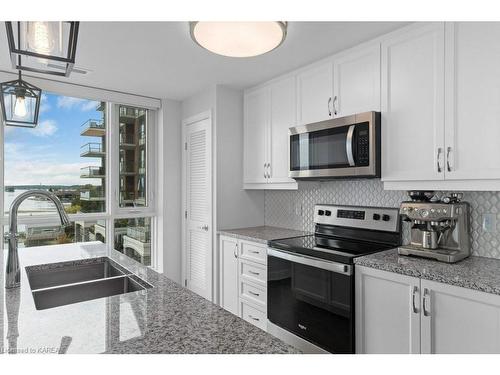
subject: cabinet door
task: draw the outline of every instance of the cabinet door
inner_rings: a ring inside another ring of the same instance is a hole
[[[422,296],[422,343],[421,349],[424,354],[434,353],[438,354],[451,353],[500,353],[500,296],[426,280],[421,280]]]
[[[237,248],[238,244],[236,239],[222,236],[220,238],[220,287],[220,301],[221,307],[238,316],[238,290],[239,286],[238,273],[238,261],[237,256],[238,252]]]
[[[334,117],[341,117],[368,111],[380,111],[380,43],[365,49],[355,51],[334,59],[334,96],[332,105],[333,109]]]
[[[498,143],[500,133],[500,22],[460,22],[446,24],[446,75],[447,102],[446,107],[446,153],[448,157],[446,168],[446,179],[500,179],[500,149]]]
[[[444,29],[444,23],[432,23],[404,32],[382,43],[382,181],[444,180]]]
[[[244,173],[244,183],[267,183],[267,179],[265,173],[265,165],[267,162],[267,151],[268,147],[267,142],[270,119],[270,89],[266,87],[246,94],[244,100]]]
[[[269,130],[270,150],[270,183],[295,183],[295,180],[288,177],[289,167],[289,140],[288,129],[296,125],[296,94],[295,77],[290,77],[275,83],[271,86],[271,125]]]
[[[297,116],[298,124],[300,125],[327,120],[332,118],[333,80],[333,64],[330,62],[313,67],[307,70],[300,72],[297,76]]]
[[[420,321],[419,290],[420,280],[416,278],[368,268],[356,266],[355,270],[356,336],[356,353],[420,353]]]

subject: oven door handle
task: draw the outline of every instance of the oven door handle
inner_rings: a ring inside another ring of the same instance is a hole
[[[354,167],[355,165],[354,157],[353,152],[353,138],[355,127],[355,125],[350,125],[347,133],[346,142],[346,149],[349,166]]]
[[[336,262],[324,260],[319,260],[319,259],[304,255],[299,255],[287,251],[268,248],[267,253],[270,256],[290,261],[294,263],[297,263],[329,271],[346,275],[352,275],[352,266]]]

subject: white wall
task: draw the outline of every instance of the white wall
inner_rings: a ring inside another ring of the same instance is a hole
[[[186,99],[182,103],[182,119],[186,119],[206,111],[209,110],[214,110],[216,101],[216,86],[212,85],[206,89]]]
[[[215,126],[217,190],[216,204],[217,210],[217,229],[226,229],[264,225],[264,192],[256,190],[243,190],[243,92],[223,86],[217,84],[216,91],[216,108],[215,113],[216,119]]]
[[[181,283],[181,226],[182,220],[181,209],[181,146],[182,142],[181,131],[181,102],[165,99],[162,102],[162,107],[159,111],[159,122],[157,143],[158,155],[157,201],[158,209],[158,242],[163,248],[163,271],[166,276],[177,283]]]

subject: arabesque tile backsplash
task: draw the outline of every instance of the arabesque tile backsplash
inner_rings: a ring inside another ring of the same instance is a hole
[[[343,180],[319,182],[299,182],[299,189],[294,191],[276,191],[268,190],[265,194],[265,224],[270,225],[308,231],[314,231],[313,216],[313,209],[316,203],[370,206],[399,207],[401,201],[408,199],[405,191],[389,191],[383,189],[383,183],[379,180],[359,179],[361,180]],[[500,192],[464,192],[464,200],[471,204],[471,242],[473,254],[486,257],[500,258],[500,221],[498,217],[500,212]],[[482,227],[482,214],[491,213],[497,215],[497,223],[496,230],[492,232],[485,232]],[[403,235],[404,239],[408,238],[409,226],[404,224]],[[443,194],[441,191],[436,194]]]

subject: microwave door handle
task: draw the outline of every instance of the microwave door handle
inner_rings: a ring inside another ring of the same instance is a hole
[[[354,133],[355,125],[350,125],[347,133],[346,142],[346,149],[349,166],[354,167],[355,165],[354,157],[353,152],[353,137]]]

